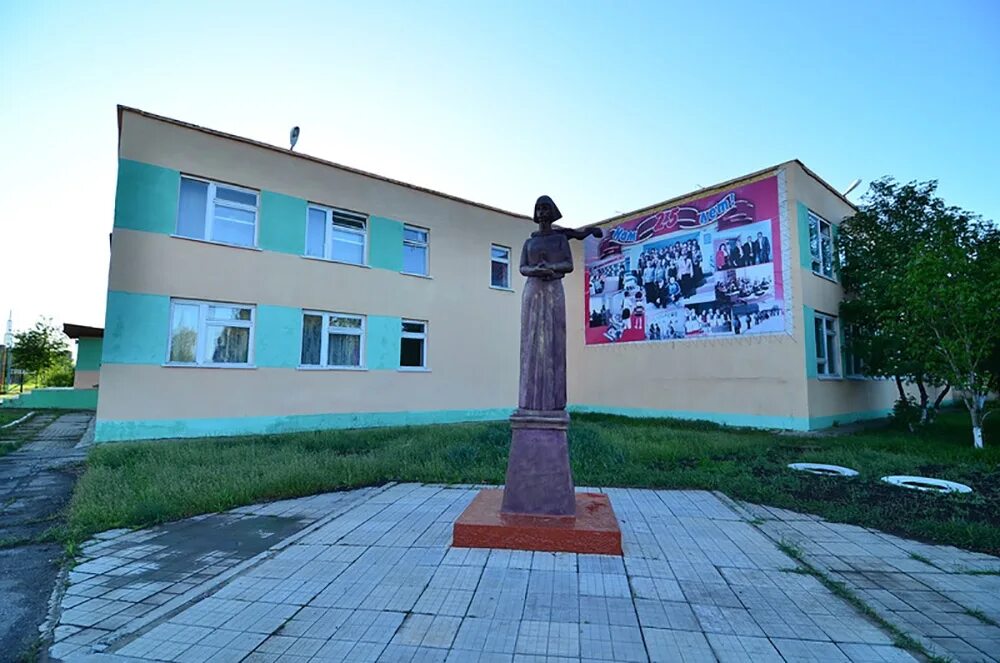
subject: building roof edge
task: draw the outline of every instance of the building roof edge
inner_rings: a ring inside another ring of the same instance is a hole
[[[69,323],[63,323],[63,332],[69,337],[74,339],[85,338],[102,338],[104,334],[104,328],[94,327]]]
[[[849,200],[809,168],[800,160],[796,158],[700,189],[692,191],[624,213],[615,215],[602,220],[584,224],[583,228],[595,227],[622,220],[670,206],[695,197],[706,197],[725,189],[774,173],[791,164],[797,164],[806,174],[814,179],[854,210],[858,209],[856,205]]]
[[[532,217],[421,186],[412,184],[370,172],[241,136],[213,129],[119,104],[117,110],[119,148],[124,114],[130,113],[183,128],[277,152],[348,172],[472,206],[516,218],[531,221]],[[775,172],[791,164],[796,164],[807,174],[855,211],[858,207],[826,181],[809,168],[800,159],[796,158],[697,190],[689,192],[624,213],[579,226],[585,228],[600,226],[668,206],[696,196],[708,196],[720,190]]]
[[[532,217],[421,186],[413,184],[342,164],[241,136],[209,128],[120,104],[116,107],[118,111],[118,123],[119,145],[121,136],[123,113],[130,113],[183,128],[277,152],[289,156],[309,161],[355,174],[447,199],[519,219],[532,220]]]

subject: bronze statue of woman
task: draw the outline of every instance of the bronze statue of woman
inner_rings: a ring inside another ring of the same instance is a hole
[[[541,195],[535,204],[534,220],[540,228],[526,240],[522,250],[520,272],[527,277],[522,298],[520,347],[520,373],[518,409],[511,418],[512,440],[501,513],[552,516],[572,516],[575,512],[574,489],[569,461],[566,431],[568,424],[566,382],[566,312],[562,278],[573,270],[573,259],[568,240],[603,235],[600,229],[577,230],[553,228],[553,223],[562,217],[551,198]]]
[[[525,241],[521,254],[520,271],[527,278],[522,297],[519,408],[523,410],[564,410],[566,405],[566,320],[564,291],[561,279],[573,270],[573,259],[568,239],[582,239],[591,235],[601,237],[601,230],[596,228],[584,231],[568,229],[555,229],[552,224],[563,216],[550,197],[541,195],[535,204],[534,221],[540,228]]]

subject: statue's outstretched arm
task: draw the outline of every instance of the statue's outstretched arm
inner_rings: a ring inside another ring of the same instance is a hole
[[[593,228],[581,229],[559,228],[554,230],[570,239],[574,239],[581,240],[591,236],[598,238],[603,237],[603,232],[600,228],[592,227]]]

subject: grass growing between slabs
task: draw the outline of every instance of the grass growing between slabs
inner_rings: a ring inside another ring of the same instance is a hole
[[[31,410],[10,408],[12,409],[0,409],[0,457],[12,452],[19,448],[23,443],[27,441],[27,437],[24,433],[22,424],[28,422],[26,421],[13,426],[13,423],[31,412]]]
[[[881,429],[830,437],[791,435],[720,427],[712,424],[596,415],[573,415],[569,448],[577,485],[720,490],[734,498],[816,514],[832,520],[873,527],[912,538],[1000,555],[1000,419],[987,420],[985,450],[973,450],[967,414],[947,411],[931,427],[917,434]],[[79,541],[96,532],[115,527],[143,526],[251,503],[397,481],[448,483],[502,483],[511,431],[505,422],[492,423],[299,433],[279,435],[102,445],[92,450],[71,502],[68,525],[71,539]],[[975,488],[972,495],[937,495],[885,485],[878,478],[888,474],[917,474],[963,482]],[[843,465],[860,471],[860,477],[849,479],[817,476],[786,469],[790,462],[813,462]]]
[[[855,608],[858,612],[877,624],[891,636],[894,645],[919,656],[930,663],[949,663],[950,659],[945,659],[930,653],[921,643],[887,620],[855,594],[845,583],[834,580],[825,574],[811,566],[805,559],[800,549],[793,544],[783,541],[778,544],[778,548],[786,555],[796,561],[799,566],[785,571],[813,576],[834,595],[843,600]]]
[[[17,420],[29,413],[31,410],[18,408],[5,408],[0,410],[0,427],[5,426],[5,425]],[[0,432],[0,436],[2,436],[3,432]]]

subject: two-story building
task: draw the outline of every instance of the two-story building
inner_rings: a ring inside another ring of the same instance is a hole
[[[503,419],[516,406],[521,277],[517,270],[521,244],[534,229],[531,218],[250,140],[120,106],[118,177],[96,427],[97,441],[262,433],[314,429]],[[847,200],[796,160],[630,214],[600,222],[606,237],[575,244],[576,271],[565,280],[568,315],[569,398],[571,409],[704,419],[730,424],[805,430],[887,413],[895,396],[892,384],[864,379],[844,351],[836,314],[842,293],[832,266],[835,226],[854,209]]]

